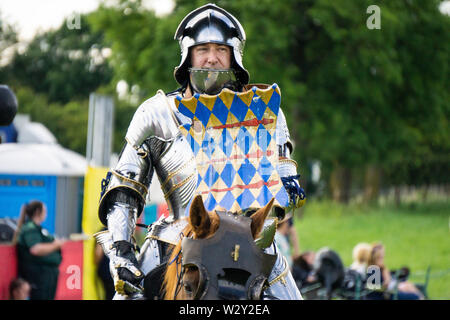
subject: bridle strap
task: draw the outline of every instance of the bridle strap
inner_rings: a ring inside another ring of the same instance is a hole
[[[183,278],[184,272],[184,268],[181,266],[180,272],[178,274],[178,267],[180,264],[180,262],[178,262],[178,258],[180,254],[181,250],[180,250],[175,259],[176,259],[177,277],[177,283],[175,288],[174,295],[173,299],[176,300],[176,298],[182,288]]]

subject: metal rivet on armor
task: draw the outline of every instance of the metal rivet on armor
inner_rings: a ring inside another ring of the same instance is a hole
[[[232,256],[234,261],[238,261],[239,255],[239,253],[240,245],[236,244],[234,250],[233,252],[232,250],[231,256]]]

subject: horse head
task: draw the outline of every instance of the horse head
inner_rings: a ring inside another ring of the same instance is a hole
[[[173,250],[166,272],[164,282],[166,299],[259,299],[264,285],[275,262],[276,256],[264,253],[255,240],[261,240],[260,235],[267,217],[271,210],[274,201],[273,199],[264,207],[259,209],[249,217],[226,212],[206,210],[201,196],[196,196],[192,202],[188,219],[188,224],[183,232],[184,236]]]

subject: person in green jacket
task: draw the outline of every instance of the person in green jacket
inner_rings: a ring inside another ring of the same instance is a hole
[[[45,229],[41,225],[46,218],[47,214],[47,209],[44,203],[40,201],[32,201],[23,207],[19,221],[17,235],[14,240],[15,242],[17,238],[18,275],[28,281],[31,286],[30,300],[53,300],[55,296],[59,272],[59,266],[62,260],[61,251],[61,247],[65,241],[60,239],[56,239]],[[29,219],[24,224],[25,215]]]

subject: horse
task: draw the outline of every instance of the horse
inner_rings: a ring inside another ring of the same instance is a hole
[[[164,299],[171,300],[218,299],[260,299],[263,290],[276,259],[276,255],[265,254],[256,241],[261,234],[267,217],[274,203],[274,198],[265,206],[259,209],[249,217],[228,212],[214,211],[207,211],[204,206],[202,198],[199,194],[193,200],[189,212],[188,223],[182,232],[182,237],[173,249],[164,275],[163,284]]]

